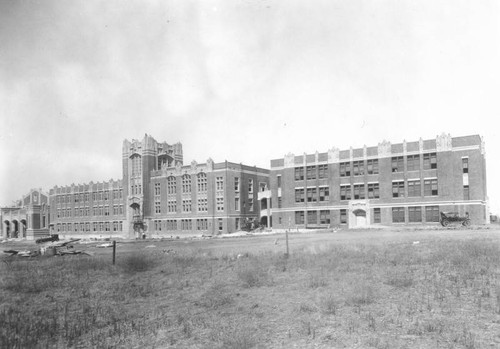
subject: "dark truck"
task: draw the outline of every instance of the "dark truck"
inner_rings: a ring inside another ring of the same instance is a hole
[[[59,241],[59,237],[58,234],[52,234],[51,236],[39,238],[34,241],[37,243],[41,243],[50,242]]]
[[[459,223],[463,226],[468,226],[471,224],[468,212],[467,211],[465,216],[460,216],[458,212],[440,212],[440,222],[443,227],[447,227],[450,223]]]

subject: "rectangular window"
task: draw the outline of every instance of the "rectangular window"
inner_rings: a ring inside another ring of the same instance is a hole
[[[428,153],[423,155],[423,166],[424,170],[432,169],[436,169],[437,167],[437,160],[436,153]]]
[[[205,173],[201,172],[197,175],[197,188],[199,193],[207,192],[207,176]]]
[[[392,210],[392,219],[393,223],[404,223],[405,221],[405,211],[404,207],[393,207]]]
[[[328,165],[326,164],[322,165],[318,165],[318,177],[319,179],[323,179],[328,177]]]
[[[374,208],[373,211],[373,217],[374,223],[381,223],[381,209],[379,208]]]
[[[397,182],[392,182],[392,188],[393,198],[402,197],[406,196],[404,194],[405,189],[404,186],[404,181],[395,181]]]
[[[310,202],[317,202],[317,188],[307,188],[307,201]]]
[[[220,218],[218,220],[218,228],[219,232],[222,232],[223,230],[223,220],[224,219]]]
[[[160,214],[161,212],[161,202],[155,198],[155,204],[154,202],[155,208],[155,212],[156,214]]]
[[[398,156],[396,157],[392,157],[391,165],[392,167],[392,172],[403,172],[404,170],[404,157],[402,156]]]
[[[356,184],[353,189],[354,195],[354,199],[356,200],[361,199],[365,199],[365,188],[364,184]]]
[[[237,197],[235,199],[235,209],[236,211],[240,211],[240,199],[241,198]]]
[[[421,196],[421,181],[419,180],[409,180],[408,183],[408,197],[416,197]]]
[[[216,190],[219,191],[223,191],[224,187],[224,184],[223,177],[216,177]]]
[[[307,211],[307,216],[308,224],[317,224],[317,211]]]
[[[379,183],[369,183],[368,186],[368,199],[378,199],[380,196]]]
[[[437,196],[438,194],[438,183],[437,179],[426,179],[428,180],[424,180],[424,196]]]
[[[349,177],[351,174],[351,166],[350,162],[342,162],[344,163],[340,163],[340,176],[343,177]]]
[[[367,160],[367,173],[370,174],[377,174],[379,173],[378,160],[379,159],[369,159],[371,160]]]
[[[176,178],[172,176],[167,178],[167,193],[170,194],[175,194],[176,192]]]
[[[469,187],[468,185],[464,185],[463,188],[464,201],[465,200],[470,200],[470,196]]]
[[[340,212],[340,223],[343,224],[347,224],[347,210],[345,209],[341,209]]]
[[[186,199],[188,200],[183,200],[182,202],[182,206],[183,212],[191,212],[191,199]]]
[[[303,202],[305,201],[305,197],[304,195],[305,193],[303,188],[299,189],[295,189],[295,201],[296,203]]]
[[[277,187],[280,188],[281,188],[282,184],[282,179],[281,175],[278,175],[277,178]]]
[[[197,200],[197,211],[200,212],[207,212],[208,210],[208,202],[207,198],[200,198],[200,196]]]
[[[240,190],[240,184],[239,177],[235,177],[234,180],[234,190],[235,192],[239,192]]]
[[[426,206],[425,209],[425,218],[426,222],[438,222],[440,221],[439,216],[439,206]]]
[[[224,211],[224,198],[222,197],[217,197],[216,200],[216,208],[218,212],[220,212]]]
[[[253,179],[249,179],[248,186],[248,191],[249,193],[253,193]]]
[[[362,160],[358,161],[354,161],[353,164],[353,174],[354,176],[363,175],[365,174],[365,168],[364,161]]]
[[[330,211],[328,210],[321,210],[320,213],[320,224],[330,224]]]
[[[182,192],[185,193],[190,193],[191,191],[191,176],[187,174],[186,174],[182,176]]]
[[[463,173],[468,173],[468,158],[462,158],[462,165]]]
[[[407,171],[416,171],[420,170],[420,156],[418,155],[408,155],[407,158]]]
[[[295,211],[295,224],[304,224],[304,211]]]
[[[249,204],[249,211],[254,211],[254,205],[253,198],[249,198],[248,200]]]
[[[316,179],[316,166],[307,166],[306,169],[306,176],[307,180],[311,180]]]
[[[409,218],[409,222],[422,222],[422,208],[419,206],[415,207],[408,207]]]
[[[325,201],[329,201],[329,187],[319,187],[319,200],[320,202]]]
[[[295,167],[295,179],[296,181],[300,180],[304,180],[304,168],[302,167]]]
[[[340,186],[340,200],[351,200],[351,187],[350,185],[346,185],[344,186]]]

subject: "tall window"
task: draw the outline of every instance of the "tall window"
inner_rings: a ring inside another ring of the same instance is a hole
[[[224,198],[222,197],[217,197],[216,200],[216,208],[218,212],[220,212],[224,211]]]
[[[305,192],[303,188],[299,188],[301,189],[295,189],[295,202],[297,203],[304,202],[305,200]]]
[[[282,208],[282,197],[280,197],[282,196],[278,197],[278,208]]]
[[[240,190],[240,184],[239,177],[235,177],[234,180],[234,190],[235,192],[239,192]]]
[[[208,203],[207,198],[198,198],[197,201],[197,211],[200,212],[207,212],[208,210]]]
[[[425,218],[426,222],[438,222],[440,221],[439,216],[439,206],[426,206],[425,209]]]
[[[175,213],[176,211],[177,203],[176,205],[176,200],[168,200],[167,203],[167,209],[168,213]]]
[[[464,200],[470,200],[470,196],[469,185],[464,185],[463,188],[463,192]]]
[[[254,211],[254,205],[253,198],[249,198],[248,200],[249,204],[249,211]]]
[[[438,183],[437,179],[428,179],[424,180],[424,195],[427,196],[437,196],[438,194]]]
[[[278,175],[277,178],[277,187],[280,188],[281,188],[282,184],[282,179],[281,175]]]
[[[319,179],[323,179],[328,177],[328,165],[326,164],[322,165],[318,165],[318,177]]]
[[[320,213],[320,224],[330,224],[331,219],[330,218],[330,211],[328,210],[321,210]]]
[[[142,165],[141,156],[137,154],[134,154],[131,158],[131,163],[132,167],[131,172],[131,177],[133,178],[140,177],[141,175],[142,169]]]
[[[175,194],[176,192],[176,178],[173,176],[169,176],[167,180],[167,193],[170,194]]]
[[[182,200],[182,208],[183,212],[191,212],[191,199],[185,199],[187,200]]]
[[[344,186],[340,186],[340,200],[351,200],[351,187],[350,185],[346,185]]]
[[[341,209],[340,212],[340,223],[343,224],[347,224],[347,210],[345,209]]]
[[[219,191],[223,191],[224,187],[224,182],[223,177],[216,177],[216,190]]]
[[[300,180],[304,180],[304,168],[302,167],[295,167],[294,173],[296,182],[297,181]]]
[[[404,157],[402,156],[398,156],[396,157],[392,157],[391,165],[392,167],[392,172],[403,172],[404,170]]]
[[[306,176],[307,180],[311,180],[316,179],[316,166],[307,166],[306,169]]]
[[[365,170],[364,161],[362,160],[358,161],[354,161],[353,164],[353,174],[354,176],[363,175],[365,174]]]
[[[418,155],[408,155],[407,158],[407,171],[415,171],[420,170],[420,156]]]
[[[307,201],[310,202],[317,202],[317,188],[307,188]]]
[[[307,214],[308,224],[317,224],[317,211],[308,211]]]
[[[249,179],[248,184],[248,191],[249,193],[253,193],[253,190],[254,186],[253,179]]]
[[[340,176],[343,177],[349,177],[351,174],[351,166],[350,162],[342,162],[344,163],[340,163]]]
[[[369,183],[368,186],[368,199],[378,199],[380,196],[379,183]]]
[[[379,172],[378,159],[369,159],[371,160],[367,160],[367,173],[370,174],[378,174]]]
[[[404,181],[394,181],[396,182],[392,182],[392,188],[393,198],[402,197],[404,197]]]
[[[468,173],[468,158],[462,158],[462,167],[463,173]]]
[[[207,177],[206,173],[200,172],[197,176],[197,189],[198,193],[207,192]]]
[[[405,221],[405,211],[404,207],[393,207],[392,210],[392,219],[393,223],[404,223]]]
[[[304,224],[304,211],[295,211],[295,224]]]
[[[185,193],[190,193],[191,191],[191,176],[187,174],[184,174],[182,177],[182,192]]]
[[[379,208],[374,208],[373,211],[373,215],[374,223],[381,223],[381,209]]]
[[[409,222],[422,222],[422,208],[419,206],[415,206],[417,207],[408,207],[409,218]]]
[[[423,166],[424,170],[432,169],[436,169],[437,167],[437,160],[436,153],[428,153],[423,155]]]
[[[161,183],[155,183],[154,186],[154,195],[157,196],[161,194]]]
[[[409,180],[408,183],[408,197],[416,197],[421,196],[421,181],[419,180]]]
[[[354,188],[354,199],[365,199],[365,188],[364,184],[355,184],[353,190]]]
[[[328,186],[326,187],[319,187],[319,200],[320,202],[324,201],[328,201],[329,199],[329,188]]]
[[[240,199],[239,197],[235,197],[235,209],[236,211],[240,211]]]

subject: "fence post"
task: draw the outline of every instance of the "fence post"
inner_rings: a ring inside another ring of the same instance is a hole
[[[115,265],[116,248],[116,240],[113,240],[113,249],[112,260],[112,264]]]

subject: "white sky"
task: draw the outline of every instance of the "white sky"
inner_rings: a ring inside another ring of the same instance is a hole
[[[183,142],[185,162],[202,162],[211,157],[217,162],[226,160],[269,168],[270,159],[282,157],[286,153],[323,152],[334,146],[343,149],[375,145],[385,139],[395,143],[431,138],[443,132],[456,136],[479,134],[485,138],[487,153],[488,189],[493,212],[500,213],[500,162],[496,158],[500,143],[497,122],[500,112],[500,4],[497,0],[361,1],[289,1],[256,0],[248,1],[96,1],[2,0],[0,4],[0,131],[0,204],[10,204],[34,187],[48,190],[55,186],[121,178],[121,148],[123,139],[142,139],[145,133],[167,143]]]

